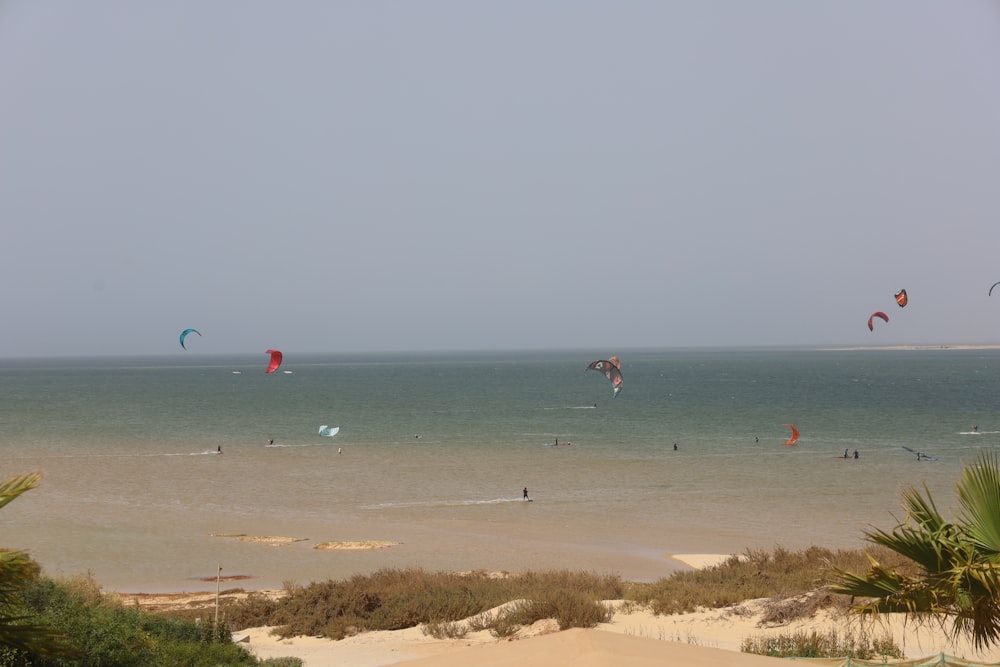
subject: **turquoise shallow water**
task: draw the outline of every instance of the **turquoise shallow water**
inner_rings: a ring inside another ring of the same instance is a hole
[[[90,570],[106,586],[132,590],[189,588],[222,565],[224,573],[250,575],[249,587],[342,576],[383,567],[420,565],[433,569],[567,567],[611,571],[636,579],[653,579],[675,567],[663,554],[741,551],[750,547],[857,546],[865,525],[891,527],[902,487],[927,484],[940,504],[949,508],[962,466],[1000,443],[1000,422],[995,413],[1000,352],[992,350],[619,350],[626,389],[615,400],[604,376],[582,370],[600,355],[559,352],[375,357],[287,357],[281,373],[264,375],[265,358],[179,355],[167,358],[0,361],[0,475],[40,470],[43,484],[1,511],[3,547],[26,548],[52,573]],[[320,541],[383,540],[399,544],[374,551],[323,551],[311,548]],[[222,536],[235,534],[308,538],[277,548]],[[783,445],[791,430],[785,424],[794,422],[802,436],[794,448]],[[322,423],[342,427],[335,438],[318,437]],[[906,447],[933,455],[939,460],[921,463]],[[860,460],[836,459],[845,450],[859,450]],[[521,500],[526,485],[534,502]]]

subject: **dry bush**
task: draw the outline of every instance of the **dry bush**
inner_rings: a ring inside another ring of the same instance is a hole
[[[505,639],[513,637],[518,633],[522,626],[514,620],[511,614],[505,613],[500,613],[497,617],[489,629],[492,636],[498,639]]]
[[[842,597],[824,593],[808,603],[790,602],[783,605],[779,602],[810,591],[823,591],[834,579],[834,572],[838,569],[853,571],[868,568],[868,559],[862,550],[833,550],[814,546],[801,551],[792,551],[777,546],[773,551],[749,550],[742,555],[729,558],[722,564],[700,570],[679,572],[646,586],[632,586],[628,594],[638,601],[649,605],[655,614],[687,613],[702,608],[719,608],[735,605],[745,600],[764,598],[776,598],[774,614],[794,618],[794,614],[811,615],[819,608],[844,604]],[[916,567],[912,563],[885,549],[873,549],[872,553],[883,563],[903,569]]]
[[[543,597],[524,607],[518,620],[527,626],[541,619],[552,618],[556,620],[561,631],[575,627],[588,628],[610,621],[615,612],[599,601],[579,592],[558,590],[549,592]]]
[[[224,607],[226,615],[234,629],[242,629],[255,626],[260,618],[271,618],[277,608],[277,600],[268,594],[259,592],[250,592],[241,602],[232,602]]]
[[[446,622],[429,622],[422,625],[421,630],[425,636],[430,636],[436,639],[462,639],[468,634],[469,628],[462,623],[451,621]]]
[[[869,561],[862,550],[834,551],[814,546],[797,552],[778,547],[772,551],[752,550],[704,570],[679,572],[651,584],[625,583],[617,576],[562,570],[534,572],[498,577],[483,571],[464,573],[434,573],[419,569],[387,569],[338,581],[312,583],[306,586],[286,584],[287,595],[279,600],[265,600],[254,596],[225,610],[237,628],[265,625],[278,626],[280,636],[321,635],[335,639],[370,630],[393,630],[429,624],[445,624],[467,619],[470,631],[488,629],[501,637],[541,618],[556,618],[561,628],[589,627],[609,620],[614,612],[599,601],[627,598],[629,606],[646,605],[656,614],[680,613],[705,608],[731,607],[749,599],[772,598],[765,617],[772,623],[815,614],[818,609],[845,604],[844,597],[831,595],[825,589],[837,569],[853,571],[866,569]],[[881,563],[904,570],[915,567],[888,550],[872,550]],[[485,612],[515,599],[532,601],[504,613],[489,614]],[[815,594],[804,599],[798,597],[812,590]]]
[[[428,572],[421,569],[384,569],[369,575],[358,575],[346,580],[317,583],[289,589],[287,596],[268,605],[256,600],[245,609],[230,611],[230,617],[239,628],[260,625],[278,626],[278,634],[284,637],[299,635],[321,635],[336,639],[342,638],[353,632],[403,629],[429,623],[445,623],[473,617],[516,598],[542,601],[561,615],[560,624],[569,627],[577,623],[593,624],[590,619],[609,612],[590,608],[599,600],[621,597],[624,587],[619,577],[571,571],[530,572],[520,575],[497,578],[483,572],[461,574]],[[487,626],[492,630],[503,623],[502,633],[510,630],[510,615],[500,614]]]
[[[761,618],[759,622],[760,626],[777,625],[783,625],[795,619],[814,617],[818,611],[826,609],[837,609],[846,613],[850,607],[850,600],[849,596],[834,594],[821,589],[810,593],[788,597],[769,598],[763,605]]]
[[[80,601],[85,604],[96,606],[107,604],[117,604],[102,594],[101,586],[94,578],[92,572],[88,571],[66,577],[55,580],[68,594],[76,597]]]

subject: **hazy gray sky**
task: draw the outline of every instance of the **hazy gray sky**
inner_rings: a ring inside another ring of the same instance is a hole
[[[0,269],[3,316],[0,356],[178,353],[178,332],[192,326],[203,332],[186,353],[308,352],[583,348],[602,355],[637,346],[1000,343],[1000,295],[986,292],[1000,277],[1000,7],[996,0],[703,1],[289,2],[258,1],[82,2],[12,0],[0,4]],[[870,333],[865,321],[877,309],[891,317]],[[897,307],[892,295],[902,287],[911,295],[907,309]]]

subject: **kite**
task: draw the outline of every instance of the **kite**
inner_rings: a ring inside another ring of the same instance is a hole
[[[335,426],[321,425],[319,428],[319,436],[330,437],[334,436],[340,431],[340,427]]]
[[[880,311],[876,311],[878,312],[873,313],[868,320],[868,328],[873,331],[874,329],[874,325],[873,321],[875,317],[879,317],[886,322],[890,321],[886,314]]]
[[[586,370],[595,370],[604,374],[606,378],[612,382],[613,388],[613,397],[616,397],[621,390],[623,385],[623,381],[620,369],[620,360],[614,355],[610,360],[598,360],[589,364]]]
[[[799,433],[797,429],[794,424],[789,424],[787,423],[783,425],[790,427],[792,432],[790,438],[783,444],[788,445],[795,445],[799,438]]]
[[[905,307],[908,302],[908,298],[907,293],[905,289],[901,289],[898,293],[895,294],[895,299],[900,307]]]
[[[182,348],[186,350],[185,339],[189,333],[195,333],[201,336],[200,332],[192,328],[188,328],[181,332],[179,339],[181,344]]]
[[[1000,285],[1000,282],[997,282],[992,285],[989,290],[988,295],[991,296],[992,294],[993,289],[998,285]]]
[[[274,373],[281,364],[283,356],[280,351],[273,349],[267,349],[266,353],[270,354],[271,358],[268,366],[266,370],[266,374]]]

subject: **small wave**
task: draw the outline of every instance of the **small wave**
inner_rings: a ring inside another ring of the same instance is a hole
[[[377,503],[366,505],[362,505],[360,509],[365,510],[398,509],[402,509],[424,507],[453,507],[487,505],[495,505],[518,502],[523,502],[523,498],[498,498],[494,499],[445,500],[419,501],[408,501]]]

